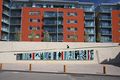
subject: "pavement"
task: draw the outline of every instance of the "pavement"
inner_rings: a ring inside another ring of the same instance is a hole
[[[115,66],[111,65],[94,64],[65,64],[66,67],[65,70],[66,73],[70,73],[85,74],[96,74],[103,75],[101,74],[110,75],[116,75],[120,76],[120,67]],[[31,71],[40,72],[48,72],[59,73],[63,73],[64,71],[64,65],[62,64],[39,64],[35,63],[37,64],[31,64]],[[30,65],[28,64],[15,64],[17,63],[13,64],[8,63],[10,64],[5,63],[7,64],[3,64],[2,66],[2,70],[11,70],[15,71],[13,70],[20,71],[29,71],[30,69]],[[103,68],[105,65],[105,72],[104,74]]]
[[[101,75],[87,74],[63,74],[49,73],[40,73],[28,72],[24,72],[10,71],[0,71],[0,80],[120,80],[120,76],[111,76]]]

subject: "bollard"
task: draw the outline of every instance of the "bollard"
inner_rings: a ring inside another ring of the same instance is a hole
[[[66,73],[66,65],[62,66],[64,67],[64,73]]]
[[[32,64],[29,64],[29,71],[33,70],[32,69]]]
[[[106,66],[103,66],[103,74],[106,74]]]
[[[0,64],[0,70],[2,70],[2,64]]]

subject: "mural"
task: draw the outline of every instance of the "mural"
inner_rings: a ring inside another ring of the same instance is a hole
[[[16,58],[16,60],[94,60],[94,50],[78,50],[72,51],[73,50],[69,51],[56,51],[46,52],[42,52],[28,53],[17,53]]]

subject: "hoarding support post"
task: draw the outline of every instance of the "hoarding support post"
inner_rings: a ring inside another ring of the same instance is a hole
[[[32,64],[29,64],[29,71],[33,70],[32,69]]]
[[[66,73],[66,65],[62,66],[64,67],[64,73]]]
[[[106,74],[106,66],[103,66],[103,74]]]
[[[0,70],[2,70],[2,64],[0,64]]]

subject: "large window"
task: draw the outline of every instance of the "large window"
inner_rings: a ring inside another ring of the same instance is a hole
[[[77,13],[75,12],[68,12],[67,15],[70,16],[77,16]]]
[[[40,27],[38,26],[30,26],[29,25],[28,30],[40,30]]]
[[[73,27],[70,27],[66,29],[69,31],[77,31],[77,28]]]
[[[40,22],[40,19],[31,19],[30,17],[29,22]]]
[[[68,20],[67,23],[70,24],[76,24],[77,22],[77,20]]]
[[[33,11],[29,12],[29,15],[40,15],[40,12],[38,11]]]
[[[68,35],[67,38],[73,40],[77,40],[78,38],[78,36],[76,35]]]

